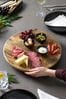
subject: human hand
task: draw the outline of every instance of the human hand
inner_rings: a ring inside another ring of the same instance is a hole
[[[30,69],[26,72],[25,73],[25,74],[35,77],[48,76],[48,68],[44,67],[35,67],[37,68]]]

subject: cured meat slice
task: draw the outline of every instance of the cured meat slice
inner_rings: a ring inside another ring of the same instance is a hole
[[[19,47],[15,46],[13,46],[12,51],[12,56],[15,58],[17,58],[19,54],[24,53],[23,49]]]
[[[30,51],[28,52],[27,53],[27,54],[29,58],[29,62],[31,63],[32,67],[32,68],[39,67],[43,64],[41,64],[41,59],[39,55],[35,52],[34,51]]]

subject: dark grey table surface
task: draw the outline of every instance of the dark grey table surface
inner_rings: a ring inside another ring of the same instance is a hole
[[[56,34],[52,32],[44,25],[43,18],[39,17],[41,16],[36,16],[36,12],[37,12],[39,8],[37,8],[37,6],[35,2],[37,0],[23,0],[24,2],[24,6],[22,10],[19,14],[20,15],[24,17],[12,23],[13,27],[8,27],[0,33],[0,70],[5,70],[10,73],[15,74],[19,82],[19,84],[14,84],[13,83],[12,88],[17,89],[15,88],[26,89],[32,92],[37,96],[38,96],[37,91],[38,87],[39,88],[44,91],[59,98],[60,99],[66,99],[66,84],[63,82],[62,82],[59,80],[52,78],[43,78],[45,77],[39,78],[33,78],[23,74],[24,73],[20,72],[17,70],[11,67],[5,60],[3,56],[2,50],[3,52],[3,46],[6,40],[12,35],[20,32],[25,30],[37,28],[49,33],[49,35],[52,35],[56,37],[56,39],[58,39],[62,45],[62,57],[58,64],[55,66],[53,67],[56,68],[66,68],[66,36],[62,36],[58,34]],[[49,4],[65,4],[66,2],[66,0],[47,0],[46,5]],[[1,92],[0,94],[1,96]]]

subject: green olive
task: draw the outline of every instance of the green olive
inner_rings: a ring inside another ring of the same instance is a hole
[[[42,40],[40,41],[45,40],[45,36],[41,34],[37,36],[37,40]]]

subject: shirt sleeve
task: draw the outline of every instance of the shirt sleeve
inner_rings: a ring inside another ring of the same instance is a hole
[[[57,69],[55,74],[57,78],[62,80],[66,81],[66,69]]]

